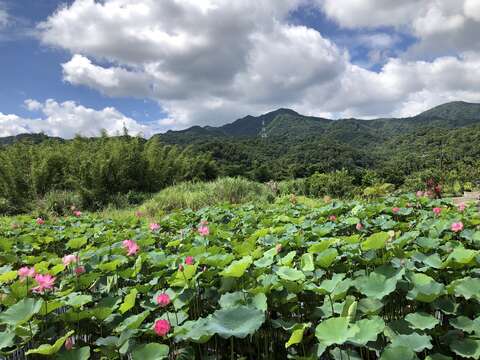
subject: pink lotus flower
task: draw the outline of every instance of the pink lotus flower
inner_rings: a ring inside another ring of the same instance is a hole
[[[73,215],[76,217],[80,217],[82,214],[82,212],[77,210],[75,211],[73,211]]]
[[[198,233],[202,236],[208,236],[209,234],[208,222],[204,221],[203,221],[198,228]]]
[[[158,305],[162,306],[160,307],[165,307],[169,305],[171,302],[171,300],[168,294],[164,293],[160,294],[159,294],[156,299]]]
[[[68,266],[72,263],[78,262],[79,260],[78,256],[71,254],[63,257],[62,261],[64,266]]]
[[[330,215],[328,218],[329,220],[333,222],[337,220],[337,217],[334,215]]]
[[[44,275],[38,274],[35,276],[35,280],[38,284],[38,286],[32,289],[33,292],[42,294],[47,290],[53,289],[53,286],[56,278],[51,276],[52,275]]]
[[[435,215],[439,216],[442,211],[442,208],[438,207],[434,207],[436,208],[433,208],[433,211]]]
[[[392,208],[392,212],[395,214],[397,214],[400,210],[401,209],[397,207],[393,207],[395,208]]]
[[[187,256],[185,260],[185,264],[189,265],[193,265],[194,263],[194,257],[192,256]]]
[[[417,191],[416,194],[417,197],[423,197],[424,196],[424,192],[422,191]]]
[[[281,252],[283,248],[282,244],[276,244],[275,248],[276,250],[276,252],[277,254]]]
[[[79,266],[74,269],[74,273],[78,276],[86,272],[86,270],[84,266],[82,265],[80,266]]]
[[[461,213],[462,212],[466,209],[466,207],[465,203],[462,203],[458,204],[458,209]]]
[[[455,232],[459,232],[463,230],[464,226],[462,222],[455,222],[453,223],[452,223],[451,227],[451,231]]]
[[[363,229],[363,225],[361,223],[357,223],[356,226],[356,230],[361,231]]]
[[[149,226],[150,230],[153,231],[158,231],[160,229],[160,225],[156,223],[151,223]]]
[[[20,278],[21,281],[25,280],[28,277],[33,278],[35,275],[35,271],[34,267],[28,268],[30,267],[23,267],[18,270],[18,274]]]
[[[71,350],[73,349],[74,342],[73,344],[73,339],[74,338],[70,337],[68,338],[67,338],[64,345],[66,350],[70,351]]]
[[[135,241],[131,240],[124,240],[123,242],[123,246],[126,251],[127,249],[127,255],[130,256],[136,254],[139,250],[140,249],[138,245]]]
[[[167,320],[159,319],[161,320],[157,320],[154,325],[154,330],[158,336],[165,336],[170,331],[171,327],[169,321]]]
[[[36,219],[36,223],[37,225],[41,225],[45,224],[45,221],[41,218],[40,217]]]

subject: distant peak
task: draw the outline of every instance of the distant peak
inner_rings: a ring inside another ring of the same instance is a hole
[[[291,109],[285,108],[280,108],[278,109],[265,114],[263,114],[267,116],[270,115],[292,115],[297,116],[300,114],[295,111]]]

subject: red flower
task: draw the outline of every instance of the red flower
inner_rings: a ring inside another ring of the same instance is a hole
[[[401,209],[397,207],[393,207],[395,208],[392,208],[392,212],[395,214],[397,214],[400,210]]]
[[[194,263],[194,257],[192,256],[187,256],[185,260],[185,264],[189,265],[193,265]]]
[[[169,305],[171,302],[171,300],[168,294],[164,293],[160,294],[159,294],[156,299],[158,305],[162,306],[160,307],[165,307]]]
[[[171,328],[170,324],[168,320],[160,319],[161,320],[157,320],[154,325],[154,330],[158,336],[165,336],[169,332]]]

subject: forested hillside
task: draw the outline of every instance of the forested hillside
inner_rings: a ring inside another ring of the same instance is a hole
[[[329,173],[345,169],[354,186],[370,186],[383,183],[389,183],[413,190],[429,177],[459,192],[464,184],[470,187],[480,180],[480,104],[456,102],[440,106],[411,118],[364,120],[353,119],[333,120],[303,116],[291,110],[282,109],[257,117],[248,116],[221,127],[199,127],[157,135],[148,140],[131,136],[88,138],[78,137],[72,140],[49,138],[44,135],[24,135],[2,139],[0,150],[0,212],[28,211],[33,201],[46,198],[53,192],[66,191],[85,207],[95,209],[110,203],[134,203],[143,199],[145,195],[158,191],[169,185],[186,180],[207,180],[222,176],[240,176],[261,182],[306,178],[318,173]]]

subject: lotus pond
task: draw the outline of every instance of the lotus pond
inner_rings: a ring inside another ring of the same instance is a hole
[[[122,221],[105,219],[92,214],[76,213],[64,218],[39,219],[24,217],[0,219],[0,358],[115,359],[374,359],[391,360],[427,359],[431,360],[480,358],[480,220],[476,206],[457,207],[448,201],[407,195],[368,202],[320,202],[290,198],[266,205],[218,206],[196,211],[182,210],[152,221],[137,213]]]

